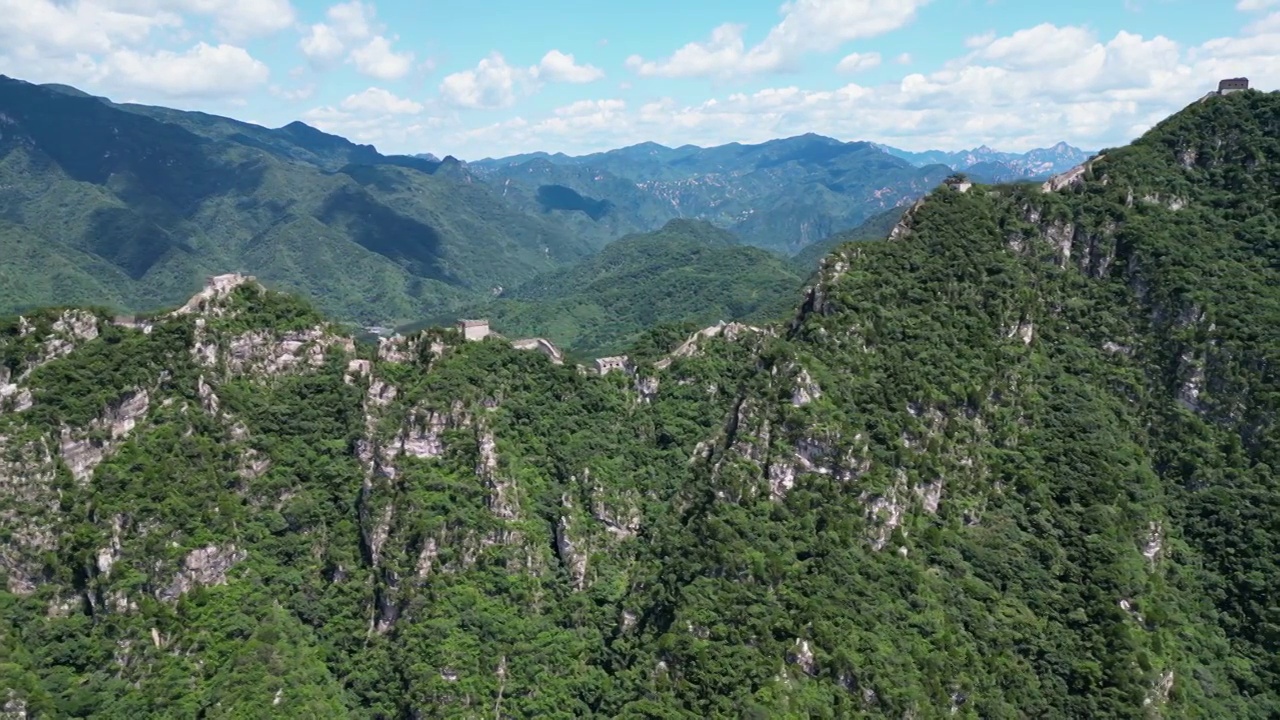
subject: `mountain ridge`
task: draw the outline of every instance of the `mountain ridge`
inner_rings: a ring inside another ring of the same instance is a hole
[[[436,162],[405,156],[383,156],[373,149],[295,122],[275,130],[212,115],[125,104],[0,78],[0,186],[0,249],[10,256],[0,294],[0,308],[10,309],[62,302],[108,303],[132,312],[177,303],[210,275],[244,270],[275,286],[308,293],[330,313],[361,322],[383,324],[416,318],[588,254],[591,248],[559,226],[511,208],[492,188],[474,181],[453,157]],[[43,267],[58,268],[52,285],[48,273],[26,271]]]
[[[634,359],[592,371],[443,328],[356,345],[302,301],[246,283],[213,289],[182,312],[123,319],[80,310],[49,310],[0,321],[0,649],[5,710],[53,717],[252,714],[294,717],[441,717],[489,712],[520,717],[1271,717],[1280,711],[1280,636],[1277,632],[1280,437],[1280,95],[1250,91],[1206,99],[1047,185],[948,183],[911,206],[886,239],[843,244],[826,257],[789,323],[759,327],[724,325],[642,338]]]

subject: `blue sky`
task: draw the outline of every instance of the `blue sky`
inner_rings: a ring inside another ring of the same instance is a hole
[[[667,144],[749,142],[807,132],[893,144],[907,149],[991,147],[1019,151],[1063,140],[1091,149],[1123,143],[1212,88],[1219,77],[1244,74],[1266,89],[1280,88],[1280,0],[768,0],[650,0],[624,3],[595,0],[354,0],[339,3],[308,0],[0,0],[0,73],[36,82],[62,82],[119,100],[203,110],[276,127],[297,119],[389,152],[449,153],[468,159],[535,150],[586,152],[650,140]]]

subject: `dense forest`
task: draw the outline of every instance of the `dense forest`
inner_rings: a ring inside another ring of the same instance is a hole
[[[631,369],[602,375],[491,339],[465,343],[455,331],[431,329],[369,345],[352,342],[301,299],[226,280],[172,313],[123,318],[92,309],[50,308],[0,322],[0,701],[6,714],[31,717],[694,718],[706,717],[1267,718],[1280,714],[1280,493],[1273,470],[1280,464],[1280,95],[1245,91],[1200,102],[1046,186],[950,184],[911,207],[885,240],[844,244],[827,256],[790,322],[756,328],[731,324],[696,333],[662,327],[634,340]]]
[[[621,353],[647,331],[660,326],[679,326],[691,330],[720,321],[770,322],[785,318],[793,311],[805,279],[816,268],[800,266],[759,248],[742,246],[734,235],[705,221],[672,220],[655,232],[630,235],[613,242],[598,253],[568,268],[546,272],[488,302],[477,303],[404,328],[407,332],[430,325],[448,325],[457,316],[488,318],[496,330],[514,337],[537,336],[548,338],[583,357]],[[877,237],[887,236],[887,226]]]

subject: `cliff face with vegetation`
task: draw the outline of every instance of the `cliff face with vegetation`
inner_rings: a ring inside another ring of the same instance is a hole
[[[1199,103],[1050,187],[944,187],[907,212],[888,240],[843,246],[828,256],[789,326],[758,330],[734,325],[689,337],[652,334],[636,344],[637,373],[597,376],[495,340],[467,343],[448,330],[356,347],[302,302],[243,283],[214,288],[173,315],[117,321],[82,310],[44,310],[0,325],[0,574],[0,683],[5,712],[42,716],[551,717],[1270,717],[1280,711],[1280,567],[1277,409],[1280,405],[1280,97],[1250,91]]]

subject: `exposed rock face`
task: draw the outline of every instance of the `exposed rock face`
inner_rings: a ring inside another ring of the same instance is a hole
[[[8,367],[0,366],[0,414],[7,412],[21,412],[30,408],[33,403],[33,398],[29,389],[20,387],[17,383],[10,383],[10,371]]]
[[[932,482],[918,485],[914,488],[915,494],[920,498],[922,506],[925,512],[932,515],[937,513],[943,492],[943,483],[940,479]]]
[[[219,313],[216,307],[217,301],[227,298],[236,288],[256,280],[251,276],[246,276],[236,273],[215,276],[208,278],[204,288],[180,308],[174,311],[172,315],[181,315],[197,313]]]
[[[0,528],[8,535],[8,540],[0,545],[0,567],[8,577],[7,588],[10,593],[27,596],[35,591],[40,581],[43,565],[42,555],[57,549],[58,533],[55,523],[60,512],[58,493],[54,483],[58,469],[48,444],[42,439],[20,443],[0,434]]]
[[[501,519],[512,520],[520,517],[515,482],[501,476],[498,471],[498,460],[494,435],[490,429],[481,427],[478,433],[479,458],[476,468],[476,474],[490,489],[489,506],[493,513]]]
[[[150,397],[146,390],[137,389],[124,396],[121,400],[107,408],[101,417],[91,422],[88,428],[78,431],[63,426],[60,441],[60,455],[74,477],[81,482],[87,482],[98,464],[105,458],[119,441],[130,433],[149,408]]]
[[[894,484],[885,493],[873,498],[866,491],[862,495],[862,500],[866,504],[868,522],[871,526],[871,543],[874,550],[883,550],[887,545],[895,529],[902,524],[906,508],[906,474],[899,469]]]
[[[796,376],[794,390],[792,396],[792,404],[797,407],[806,405],[822,396],[821,390],[815,381],[811,377],[806,369],[802,368]]]
[[[368,377],[372,371],[372,364],[369,360],[357,359],[353,359],[348,362],[347,370],[344,376],[344,381],[348,384],[354,384],[357,378]]]
[[[1181,356],[1181,374],[1185,379],[1178,390],[1176,398],[1181,405],[1192,412],[1199,412],[1203,410],[1203,405],[1200,399],[1206,384],[1206,376],[1203,364],[1189,350]]]
[[[557,553],[569,574],[575,589],[580,591],[585,588],[587,567],[587,555],[580,546],[581,542],[575,542],[572,536],[572,522],[569,515],[574,507],[567,496],[562,500],[566,513],[561,516],[555,528],[555,538]]]
[[[412,361],[416,355],[418,350],[417,343],[400,335],[379,338],[378,359],[385,362],[407,363]]]
[[[635,379],[635,387],[637,394],[637,401],[643,403],[650,403],[656,398],[660,384],[659,378],[655,377],[644,377],[637,375]]]
[[[184,559],[182,567],[170,584],[157,593],[160,600],[173,601],[197,586],[209,586],[225,584],[229,570],[247,557],[247,553],[233,544],[225,547],[213,545],[190,551]]]
[[[228,369],[235,375],[251,372],[255,374],[272,375],[300,368],[317,368],[324,365],[327,348],[335,346],[348,353],[354,353],[354,342],[350,339],[329,334],[323,327],[316,327],[309,330],[286,333],[278,337],[267,331],[250,332],[232,339],[226,357]]]
[[[797,639],[793,647],[787,654],[787,662],[797,666],[808,675],[812,675],[816,674],[817,668],[815,656],[808,641],[803,639]]]

